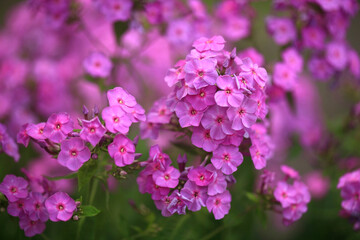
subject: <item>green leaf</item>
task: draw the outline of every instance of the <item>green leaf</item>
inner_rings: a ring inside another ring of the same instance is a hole
[[[4,195],[0,193],[0,201],[7,201],[7,200]]]
[[[256,203],[260,201],[260,199],[258,195],[250,192],[246,192],[246,196],[250,201],[255,202],[256,202]]]
[[[84,205],[86,206],[81,206],[82,212],[82,216],[87,217],[92,217],[98,215],[100,213],[100,209],[99,211],[96,207],[89,205]]]
[[[97,160],[91,159],[88,161],[79,169],[78,174],[78,187],[79,191],[89,184],[89,183],[91,179],[95,174],[97,169]]]
[[[57,180],[66,179],[70,179],[75,178],[77,177],[77,173],[73,173],[63,176],[54,177],[44,176],[45,177],[49,180],[55,181]]]
[[[129,26],[129,22],[127,22],[129,21],[125,22],[118,21],[114,23],[113,26],[114,31],[116,38],[117,41],[120,42],[120,39],[122,35],[126,32]]]

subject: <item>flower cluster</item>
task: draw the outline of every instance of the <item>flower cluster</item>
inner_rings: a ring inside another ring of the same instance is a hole
[[[31,138],[49,153],[57,157],[58,162],[72,171],[76,171],[80,169],[82,165],[91,158],[96,158],[100,147],[107,147],[110,155],[114,159],[117,166],[122,167],[133,163],[135,159],[135,146],[133,142],[125,136],[127,134],[132,123],[145,120],[144,109],[136,102],[135,98],[124,89],[118,87],[108,91],[107,95],[110,106],[103,109],[102,114],[102,118],[105,123],[105,127],[98,117],[99,113],[96,107],[91,116],[85,107],[84,112],[85,119],[79,119],[79,124],[82,129],[74,129],[74,123],[69,114],[65,113],[52,114],[46,122],[35,124],[27,124],[27,127],[20,132],[23,137],[21,143],[28,143],[28,139]]]
[[[360,169],[355,171],[348,173],[344,175],[340,178],[338,183],[337,188],[341,189],[341,196],[344,200],[341,202],[342,210],[342,216],[349,219],[354,225],[354,230],[360,230]]]
[[[269,16],[266,20],[268,31],[278,45],[285,46],[292,46],[302,53],[310,49],[311,56],[307,66],[314,78],[321,80],[327,80],[334,76],[338,76],[341,72],[348,68],[355,78],[360,78],[360,59],[356,51],[352,49],[346,41],[346,33],[349,26],[350,19],[358,12],[359,6],[357,1],[351,0],[338,0],[326,1],[322,0],[308,1],[273,1],[274,8],[278,11],[289,13],[290,17],[281,17]],[[287,90],[291,87],[294,76],[294,69],[291,68],[286,70],[282,64],[276,64],[274,74],[274,81]],[[300,66],[297,55],[295,58],[298,66]],[[288,52],[290,59],[292,54]]]
[[[77,211],[77,207],[74,200],[65,193],[63,192],[54,192],[49,181],[42,179],[42,182],[39,182],[40,179],[29,178],[29,182],[23,178],[12,175],[6,175],[3,181],[0,185],[0,192],[5,195],[8,201],[7,211],[9,215],[19,218],[19,224],[21,229],[25,231],[25,236],[30,237],[41,233],[45,230],[46,226],[45,224],[49,219],[54,222],[61,221],[67,221],[71,219],[75,211]]]
[[[6,127],[2,124],[0,122],[0,153],[3,152],[12,157],[16,162],[19,161],[20,155],[18,149],[18,147],[14,140],[11,138],[7,132]]]

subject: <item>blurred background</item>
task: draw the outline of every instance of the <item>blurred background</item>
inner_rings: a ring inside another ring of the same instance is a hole
[[[360,239],[360,234],[353,231],[351,224],[339,216],[341,198],[336,186],[338,179],[331,179],[331,187],[327,195],[319,200],[313,199],[308,207],[308,211],[301,220],[289,227],[284,227],[281,222],[281,216],[269,212],[265,214],[257,208],[255,204],[245,196],[245,192],[252,192],[257,188],[256,175],[251,160],[247,158],[235,175],[237,182],[231,189],[232,200],[230,213],[223,220],[215,221],[205,208],[196,213],[190,212],[184,216],[174,216],[166,218],[156,209],[150,195],[139,193],[134,174],[116,184],[109,196],[99,189],[96,195],[94,206],[100,206],[101,213],[96,217],[86,219],[82,230],[78,234],[78,223],[73,221],[56,223],[47,222],[47,227],[43,235],[37,236],[33,239],[74,239],[77,234],[82,239],[168,239],[195,239],[199,240],[212,239],[272,239],[276,240],[295,239],[328,239],[346,239],[351,240]],[[345,118],[349,112],[354,100],[350,93],[352,85],[345,84],[338,86],[332,82],[316,82],[316,88],[320,95],[320,105],[322,109],[322,116],[327,126],[332,127]],[[268,59],[277,59],[279,48],[265,32],[264,17],[270,13],[270,1],[258,1],[254,6],[258,15],[252,29],[255,30],[255,41],[259,51]],[[8,173],[21,175],[20,168],[28,165],[31,160],[39,156],[35,150],[20,148],[21,158],[20,163],[15,163],[11,158],[0,154],[0,180]],[[5,212],[0,212],[0,239],[26,239],[23,232],[18,225],[18,219],[10,216]],[[299,145],[294,144],[289,147],[288,162],[304,173],[311,166],[306,162],[307,154],[302,153]],[[360,53],[360,14],[353,18],[348,33],[348,41],[353,48]],[[15,0],[0,0],[0,29],[5,25],[9,11],[21,1]],[[174,160],[181,151],[178,148],[168,152]],[[147,152],[146,143],[141,141],[138,152]],[[152,103],[143,97],[140,101],[148,109]],[[252,44],[245,41],[237,46],[245,47]],[[205,1],[210,7],[217,1]],[[357,146],[354,138],[350,144]],[[26,34],[27,29],[18,29]],[[134,137],[136,132],[132,133]]]

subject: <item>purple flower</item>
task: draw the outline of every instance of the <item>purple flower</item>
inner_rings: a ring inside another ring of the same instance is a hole
[[[188,176],[189,180],[193,181],[196,185],[201,186],[206,186],[210,184],[213,180],[213,173],[205,168],[205,167],[200,166],[195,168],[190,169],[187,176]]]
[[[14,175],[6,175],[3,181],[0,185],[0,192],[4,194],[7,198],[9,202],[15,202],[28,196],[28,191],[27,186],[28,188],[28,183],[25,179],[21,177],[17,177]]]
[[[109,106],[111,107],[106,107],[102,112],[102,118],[104,119],[106,127],[110,132],[115,133],[119,132],[123,134],[127,134],[132,123],[128,116],[125,113],[120,106]]]
[[[169,166],[163,171],[157,170],[159,171],[154,172],[153,177],[153,179],[158,186],[163,187],[174,188],[178,185],[179,181],[180,173],[177,169],[171,166]]]
[[[238,40],[242,39],[248,36],[250,32],[250,23],[249,19],[246,18],[241,16],[238,16],[234,15],[236,16],[231,16],[229,17],[224,25],[224,35],[226,35],[227,39],[235,41]]]
[[[195,95],[187,95],[185,99],[191,104],[193,108],[199,111],[203,111],[204,110],[209,106],[211,106],[215,104],[214,95],[217,90],[217,87],[215,86],[207,86],[209,87],[205,87],[198,90],[197,91]]]
[[[206,170],[207,169],[213,173],[213,180],[208,186],[208,195],[213,196],[217,194],[223,193],[226,190],[227,184],[225,176],[222,172],[221,170],[217,170],[213,165],[214,164],[209,164],[206,166]]]
[[[217,62],[216,59],[211,58],[213,59],[203,59],[201,60],[197,59],[193,59],[187,62],[184,67],[185,75],[185,80],[192,88],[192,86],[196,89],[201,89],[199,88],[205,87],[209,85],[215,85],[216,80],[218,76],[218,74],[216,70],[216,66]]]
[[[243,162],[243,157],[241,153],[239,151],[237,147],[231,146],[221,146],[213,152],[213,156],[211,160],[211,161],[215,168],[220,170],[225,174],[229,175],[236,171],[238,166]]]
[[[61,221],[66,221],[70,220],[73,214],[76,209],[76,204],[74,200],[66,193],[62,192],[57,192],[51,196],[45,201],[45,205],[47,210],[48,211],[50,220],[54,222]]]
[[[343,199],[342,203],[341,201],[341,206],[347,211],[351,213],[359,213],[360,211],[360,182],[359,180],[355,182],[348,182],[341,190],[341,196]]]
[[[64,140],[61,144],[61,150],[58,156],[58,161],[61,165],[66,167],[72,171],[76,171],[79,170],[82,165],[90,159],[91,153],[87,146],[86,146],[84,141],[80,138],[78,137],[74,137],[76,138],[71,138],[67,140]]]
[[[281,165],[281,171],[286,175],[287,179],[288,177],[293,179],[298,180],[300,179],[300,176],[298,172],[294,169],[286,165]]]
[[[191,181],[187,181],[184,187],[181,191],[182,196],[190,201],[187,205],[188,209],[191,211],[199,211],[201,208],[206,206],[206,201],[208,197],[205,187],[201,187]]]
[[[42,123],[36,124],[30,124],[26,129],[28,135],[32,138],[38,140],[45,140],[47,138],[44,134],[44,130],[45,124],[43,121]]]
[[[93,52],[95,53],[92,53],[84,60],[83,65],[87,73],[91,75],[92,77],[96,77],[105,78],[109,76],[112,68],[112,62],[103,53],[97,52]]]
[[[106,128],[103,126],[98,117],[95,117],[94,119],[88,120],[83,119],[81,120],[83,127],[80,133],[80,138],[91,143],[94,146],[96,146],[99,142],[106,132]]]
[[[68,133],[72,132],[74,128],[74,124],[69,115],[70,114],[64,113],[60,113],[56,114],[52,114],[47,121],[43,131],[45,137],[56,143],[60,143],[62,141],[66,138]]]
[[[313,76],[319,80],[327,80],[332,77],[333,73],[334,75],[334,70],[330,65],[325,59],[315,57],[309,60],[308,65],[309,70]]]
[[[326,36],[326,35],[323,29],[319,27],[309,26],[311,27],[306,27],[302,29],[302,33],[303,43],[305,47],[313,49],[314,48],[316,49],[321,50],[324,48],[325,44],[324,44]]]
[[[280,202],[283,208],[285,208],[289,206],[291,206],[291,204],[296,203],[295,201],[296,191],[292,186],[288,184],[284,181],[279,181],[274,192],[274,196],[276,200]]]
[[[231,76],[227,75],[223,75],[218,77],[216,82],[218,87],[222,90],[218,91],[217,91],[214,97],[216,102],[219,106],[226,107],[232,106],[233,107],[239,107],[241,103],[243,100],[244,96],[241,91],[237,88],[235,81]]]
[[[7,209],[8,214],[15,217],[20,217],[18,216],[24,215],[24,206],[25,198],[21,199],[20,199],[15,202],[9,202]]]
[[[274,69],[274,83],[279,86],[280,86],[286,90],[290,90],[294,89],[296,82],[296,78],[297,76],[294,70],[286,64],[282,63],[276,63]]]
[[[292,69],[297,73],[301,72],[303,68],[303,60],[301,56],[295,48],[289,48],[282,53],[282,57],[286,65]]]
[[[267,29],[274,39],[275,42],[280,45],[284,45],[295,40],[296,38],[296,29],[292,20],[288,18],[275,17],[271,16],[266,19],[266,21]]]
[[[133,163],[135,158],[135,146],[131,140],[124,136],[120,134],[119,134],[117,135],[116,135],[113,141],[108,147],[108,151],[110,156],[115,159],[115,164],[120,167],[124,167],[125,166]]]
[[[223,37],[221,36],[213,36],[213,37],[209,39],[205,37],[200,38],[196,40],[193,44],[193,46],[197,51],[202,52],[211,50],[214,51],[220,51],[224,48],[225,44],[225,41]]]
[[[216,220],[222,219],[228,213],[230,209],[231,196],[228,190],[224,192],[215,196],[211,196],[207,199],[206,204],[208,211],[213,213]]]
[[[342,1],[336,0],[315,0],[315,2],[316,2],[322,7],[324,11],[334,11],[339,9],[340,5],[340,2]]]
[[[249,149],[251,156],[255,169],[259,170],[264,168],[265,166],[266,168],[267,159],[262,150],[262,145],[254,144],[249,148]]]
[[[330,42],[326,47],[326,60],[337,70],[344,70],[345,66],[346,67],[348,60],[348,56],[346,47],[344,44],[336,42]]]
[[[166,104],[166,98],[161,98],[155,102],[152,108],[151,108],[147,117],[147,120],[152,123],[160,123],[165,124],[169,123],[172,115],[172,113],[169,108]]]
[[[134,97],[121,87],[117,87],[113,89],[112,89],[107,92],[107,96],[109,103],[110,106],[120,106],[124,112],[131,113],[136,105],[137,103],[135,97]]]
[[[109,21],[114,22],[119,20],[120,21],[125,21],[129,19],[131,15],[131,11],[133,4],[134,3],[130,0],[96,0],[95,2],[99,8],[102,13],[107,17]]]
[[[184,102],[180,102],[176,105],[175,112],[176,114],[179,118],[179,122],[181,127],[183,128],[191,126],[199,126],[201,120],[203,116],[203,112],[201,111],[199,111],[192,107],[190,103]]]
[[[169,196],[165,196],[160,200],[158,200],[154,201],[157,208],[157,209],[161,210],[161,212],[162,216],[167,217],[171,216],[174,213],[171,213],[168,209],[169,206],[172,201],[173,198]]]
[[[30,220],[35,221],[39,220],[45,223],[48,219],[48,213],[45,207],[44,203],[46,198],[40,193],[34,192],[29,193],[29,197],[25,200],[24,205],[24,209],[28,215],[30,219]]]
[[[190,200],[186,198],[181,194],[180,195],[179,190],[176,190],[170,195],[171,201],[167,208],[168,210],[171,214],[178,213],[179,215],[184,214],[185,214],[186,206],[190,204]]]
[[[38,234],[40,234],[44,231],[46,227],[45,223],[39,220],[35,221],[31,220],[27,215],[21,215],[20,218],[19,225],[22,230],[24,230],[26,238],[27,237],[32,237]]]
[[[22,144],[26,147],[28,146],[30,139],[30,137],[27,132],[27,127],[30,125],[27,123],[23,125],[22,125],[17,135],[17,143]]]
[[[196,147],[203,148],[205,151],[210,152],[214,151],[222,141],[216,140],[213,139],[210,135],[210,129],[204,129],[204,128],[200,126],[200,127],[193,128],[193,133],[191,137],[191,140],[192,144],[196,146]]]
[[[254,64],[250,58],[246,58],[242,60],[241,70],[249,74],[248,76],[252,78],[253,79],[248,80],[250,83],[253,80],[262,88],[264,87],[268,79],[267,71],[263,68],[259,67],[255,62]]]
[[[239,107],[235,108],[229,108],[227,111],[227,115],[232,122],[232,129],[236,130],[240,130],[245,128],[249,128],[255,123],[257,118],[256,114],[257,108],[257,102],[249,98],[245,97],[243,101]]]
[[[234,133],[233,129],[231,127],[231,123],[226,114],[226,108],[223,108],[216,105],[210,107],[205,113],[201,121],[202,126],[206,129],[210,129],[210,137],[216,140],[220,140],[225,139],[226,135],[230,135]]]

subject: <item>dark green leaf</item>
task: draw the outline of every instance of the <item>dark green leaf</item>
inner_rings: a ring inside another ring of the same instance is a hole
[[[120,39],[122,35],[126,32],[129,26],[129,22],[124,22],[118,21],[113,24],[113,26],[114,32],[116,36],[117,41],[120,42]]]
[[[246,196],[250,201],[255,202],[256,202],[256,203],[260,201],[260,199],[258,195],[250,192],[246,192]]]
[[[83,206],[81,207],[83,214],[82,212],[82,216],[87,217],[92,217],[98,215],[100,213],[100,209],[99,211],[96,207],[89,205],[85,205],[87,206]]]

